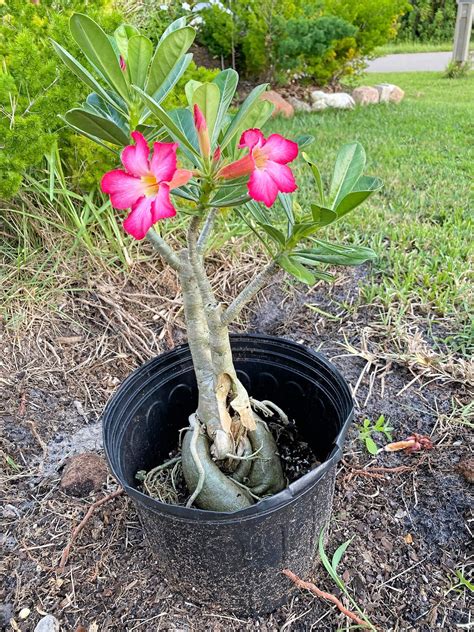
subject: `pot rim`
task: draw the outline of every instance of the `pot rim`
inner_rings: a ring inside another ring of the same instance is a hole
[[[260,341],[286,347],[303,353],[317,359],[332,376],[348,405],[340,430],[334,439],[334,447],[325,461],[315,468],[294,481],[283,490],[244,509],[233,512],[218,512],[164,503],[145,494],[125,481],[118,465],[110,453],[107,434],[107,421],[120,401],[124,389],[133,382],[138,373],[142,372],[159,358],[166,361],[166,358],[189,349],[188,344],[184,343],[149,360],[138,367],[125,379],[107,403],[102,415],[102,429],[104,450],[109,467],[114,476],[127,493],[136,502],[154,513],[167,514],[178,520],[205,522],[209,523],[241,521],[257,518],[262,518],[295,502],[311,490],[342,457],[342,446],[350,423],[354,415],[354,403],[348,384],[338,369],[320,353],[316,352],[304,345],[282,337],[251,333],[252,334],[230,334],[231,343],[242,342],[246,340]]]

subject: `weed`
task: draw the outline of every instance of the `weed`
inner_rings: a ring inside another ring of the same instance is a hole
[[[386,423],[384,415],[380,415],[378,419],[373,423],[367,418],[358,426],[359,432],[359,439],[364,443],[367,450],[371,455],[375,455],[378,453],[379,449],[372,436],[372,435],[377,433],[384,434],[388,441],[392,441],[391,431],[394,429]]]

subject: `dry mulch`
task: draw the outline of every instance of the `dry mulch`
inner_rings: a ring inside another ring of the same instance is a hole
[[[164,577],[157,574],[131,502],[123,494],[98,508],[75,541],[64,573],[56,572],[62,552],[91,503],[118,488],[110,476],[103,490],[81,499],[66,495],[60,488],[61,467],[73,452],[101,451],[99,417],[105,403],[122,379],[142,361],[184,340],[180,295],[173,273],[154,271],[151,275],[135,274],[127,278],[90,281],[86,291],[67,294],[57,314],[31,319],[22,331],[3,330],[1,353],[6,366],[1,378],[4,466],[3,480],[2,537],[6,553],[0,622],[8,630],[32,631],[43,612],[57,616],[65,630],[138,631],[173,630],[346,630],[346,620],[333,605],[298,591],[290,604],[269,616],[244,620],[199,608],[171,592]],[[357,423],[384,414],[397,440],[415,432],[431,436],[434,450],[421,454],[394,453],[370,457],[352,428],[338,473],[328,552],[349,538],[354,538],[339,568],[355,599],[379,630],[426,631],[468,629],[468,589],[451,589],[458,583],[455,570],[469,578],[468,544],[471,534],[472,489],[456,464],[470,454],[469,429],[455,413],[469,402],[469,366],[459,357],[439,354],[417,315],[400,332],[383,326],[374,306],[358,306],[357,279],[366,269],[342,273],[333,287],[321,284],[309,292],[301,287],[283,291],[274,285],[250,307],[240,328],[285,336],[319,349],[337,364],[355,391]],[[219,280],[229,293],[256,265],[248,255],[239,276],[218,260]],[[310,579],[321,589],[341,596],[319,564]],[[409,469],[369,476],[364,468],[401,466]],[[24,621],[18,617],[21,608],[32,610]],[[316,304],[325,314],[312,310],[305,305]]]

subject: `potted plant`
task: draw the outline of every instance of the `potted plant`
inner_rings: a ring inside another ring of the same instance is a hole
[[[121,26],[111,38],[85,14],[71,17],[71,32],[91,67],[90,71],[55,41],[53,46],[66,65],[94,91],[82,106],[65,113],[64,120],[79,132],[117,153],[118,168],[105,174],[100,185],[116,209],[128,212],[122,227],[137,240],[147,239],[180,279],[188,343],[156,358],[133,372],[109,402],[104,415],[104,445],[112,471],[134,501],[167,580],[190,599],[238,612],[269,612],[287,599],[292,585],[280,572],[285,566],[301,574],[309,573],[319,532],[329,517],[336,465],[352,411],[350,391],[337,370],[321,356],[300,345],[285,340],[263,336],[230,336],[228,327],[269,280],[281,270],[307,285],[330,277],[320,264],[358,265],[375,257],[369,248],[333,244],[319,238],[320,230],[351,211],[382,185],[377,178],[364,176],[365,154],[359,143],[346,144],[338,154],[328,196],[317,166],[302,154],[315,182],[314,193],[298,197],[297,185],[291,168],[302,147],[313,140],[307,136],[295,140],[261,132],[274,107],[260,97],[267,86],[256,86],[238,108],[233,105],[239,75],[233,70],[223,70],[210,83],[188,82],[185,89],[188,106],[167,111],[162,104],[190,62],[194,31],[182,18],[170,24],[154,52],[151,42],[130,25]],[[217,300],[205,267],[206,243],[222,210],[231,208],[265,246],[270,259],[239,294],[226,304]],[[150,486],[141,486],[136,473],[173,471],[179,463],[183,477],[182,502],[149,496]],[[178,213],[187,217],[187,233],[181,248],[175,249],[159,234],[160,223]],[[291,469],[291,460],[299,449],[303,466],[296,474]],[[284,442],[287,458],[284,464],[281,455]]]

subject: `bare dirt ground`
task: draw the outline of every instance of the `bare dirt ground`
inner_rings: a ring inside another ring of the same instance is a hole
[[[137,364],[185,340],[180,297],[173,274],[148,268],[146,273],[137,267],[129,278],[88,279],[78,291],[66,293],[54,314],[31,317],[20,330],[3,330],[1,352],[4,368],[1,379],[4,465],[2,480],[2,538],[5,551],[0,629],[31,631],[44,613],[55,615],[65,631],[123,631],[326,630],[349,629],[347,622],[335,607],[307,593],[296,591],[291,603],[269,616],[245,620],[200,608],[170,591],[165,578],[157,574],[131,502],[122,495],[96,510],[73,547],[64,574],[56,571],[63,549],[91,503],[118,488],[110,476],[104,490],[82,499],[64,495],[59,486],[61,468],[69,455],[87,450],[101,451],[99,414],[116,387]],[[469,588],[459,587],[455,572],[472,579],[468,545],[472,535],[472,488],[457,467],[459,461],[473,453],[466,416],[472,370],[464,359],[439,352],[420,318],[395,324],[382,319],[376,306],[358,306],[358,280],[367,270],[343,271],[335,285],[319,284],[315,289],[270,287],[249,309],[239,328],[284,336],[308,344],[331,358],[352,385],[357,405],[355,423],[384,414],[398,440],[416,432],[431,436],[434,450],[417,454],[395,453],[369,457],[353,425],[338,472],[328,553],[348,538],[354,538],[339,568],[355,599],[380,631],[468,630],[473,624],[468,605]],[[227,289],[236,287],[256,265],[251,256],[247,256],[237,278],[223,261],[210,262],[221,270],[218,281]],[[323,589],[338,595],[337,588],[318,563],[310,580]],[[402,472],[373,472],[370,467],[395,467],[410,466]],[[26,607],[32,612],[23,621],[18,614]],[[308,303],[325,312],[313,311]]]

